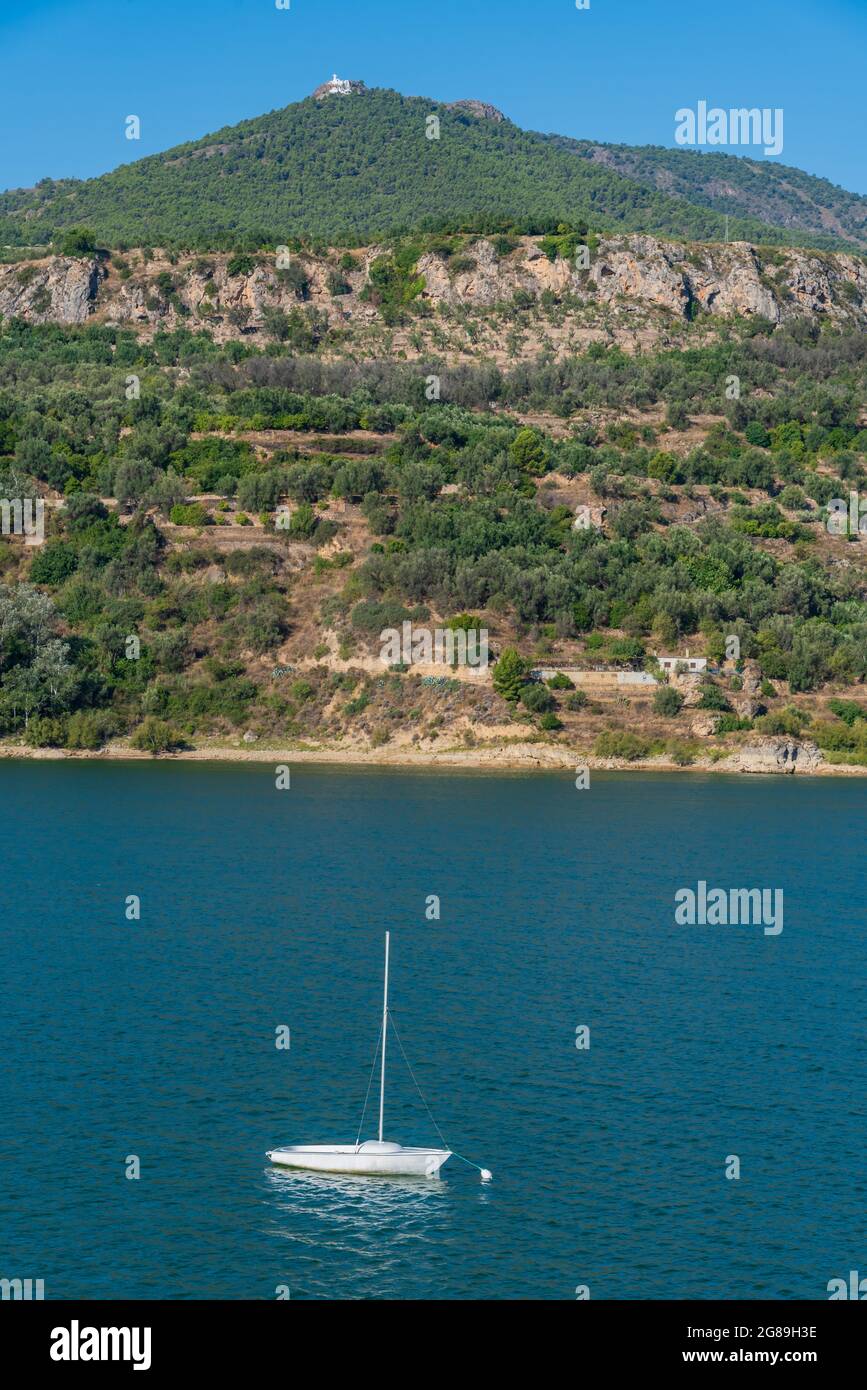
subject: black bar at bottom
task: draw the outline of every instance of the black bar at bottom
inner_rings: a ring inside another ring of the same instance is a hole
[[[420,1321],[420,1336],[436,1330],[438,1345],[447,1365],[453,1358],[442,1338],[444,1312],[454,1309],[458,1326],[470,1315],[462,1302],[378,1304],[342,1304],[287,1300],[283,1302],[0,1302],[0,1367],[58,1375],[94,1377],[103,1369],[157,1379],[180,1374],[288,1374],[309,1373],[318,1364],[332,1382],[345,1357],[347,1375],[371,1370],[379,1359],[373,1344],[359,1339]],[[852,1374],[863,1361],[867,1319],[838,1302],[635,1302],[575,1301],[569,1306],[534,1302],[532,1335],[520,1326],[524,1303],[471,1303],[473,1323],[463,1323],[483,1358],[516,1347],[548,1357],[560,1342],[577,1369],[589,1352],[596,1365],[616,1370],[648,1372],[720,1366],[724,1368],[800,1366]],[[406,1351],[382,1342],[381,1375],[405,1375],[412,1367]],[[421,1360],[426,1377],[438,1359],[434,1354]],[[341,1340],[338,1328],[348,1320],[347,1337]],[[543,1343],[536,1342],[544,1311]],[[359,1362],[360,1346],[369,1349]]]

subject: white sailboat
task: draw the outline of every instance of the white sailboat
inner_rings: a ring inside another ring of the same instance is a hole
[[[378,1139],[352,1144],[291,1145],[269,1151],[266,1156],[275,1165],[292,1168],[345,1174],[368,1175],[438,1177],[441,1167],[453,1155],[450,1149],[407,1147],[383,1139],[386,1065],[386,1042],[388,1023],[388,992],[390,932],[385,933],[385,963],[381,1047],[380,1093]]]

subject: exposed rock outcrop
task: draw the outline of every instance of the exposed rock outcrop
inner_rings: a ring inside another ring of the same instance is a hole
[[[559,297],[568,293],[610,305],[625,301],[666,311],[678,319],[691,318],[700,311],[716,317],[758,316],[775,323],[805,315],[821,316],[838,324],[867,325],[867,262],[852,255],[817,253],[795,249],[774,253],[773,263],[764,264],[761,251],[745,243],[688,246],[640,235],[600,241],[584,270],[563,259],[549,261],[530,238],[523,239],[520,250],[500,258],[489,241],[479,240],[467,252],[474,265],[453,274],[445,257],[434,255],[422,256],[419,266],[430,299],[452,305],[467,304],[489,305],[509,299],[520,290],[536,295],[547,289]]]
[[[35,323],[54,321],[69,324],[83,324],[93,310],[103,272],[100,262],[96,259],[54,257],[46,260],[0,267],[0,314],[9,317],[20,317]]]
[[[714,316],[759,316],[775,323],[804,314],[826,317],[840,324],[847,322],[867,323],[867,263],[856,256],[813,252],[797,249],[774,253],[773,263],[762,261],[762,251],[746,243],[689,246],[638,236],[601,244],[591,263],[589,275],[601,298],[609,301],[620,295],[657,305],[681,316],[692,316],[698,309]]]
[[[491,120],[497,123],[503,123],[506,118],[500,110],[492,105],[475,99],[466,99],[446,104],[447,109],[457,111],[464,111],[478,118]]]
[[[660,332],[703,311],[710,318],[757,315],[774,323],[810,315],[843,327],[867,328],[867,261],[855,256],[790,249],[769,254],[747,244],[685,245],[639,235],[599,241],[586,268],[565,258],[548,259],[534,238],[524,237],[512,249],[498,250],[493,241],[480,237],[453,257],[433,251],[420,256],[416,273],[424,279],[423,298],[433,306],[483,310],[525,294],[529,304],[547,291],[557,300],[569,299],[576,313],[603,306],[613,323],[634,321],[639,312]],[[203,325],[222,340],[262,331],[267,308],[297,309],[302,302],[297,285],[279,272],[274,255],[260,254],[253,268],[229,276],[226,254],[184,258],[173,265],[158,256],[145,263],[135,251],[128,256],[130,268],[118,273],[112,259],[51,258],[0,266],[0,314],[38,322],[83,323],[88,317],[150,329]],[[336,257],[292,256],[306,279],[302,299],[334,323],[376,320],[377,308],[360,298],[372,263],[384,248],[372,247],[353,254],[353,267],[339,271],[350,293],[334,293]],[[159,276],[171,280],[171,293],[158,284]]]
[[[671,675],[670,684],[682,696],[684,709],[693,709],[698,706],[702,693],[701,689],[703,678],[700,673],[686,672],[676,672]],[[718,715],[714,714],[714,724]]]
[[[714,734],[719,716],[714,714],[701,714],[691,721],[690,727],[690,731],[693,736],[704,738],[709,737]]]
[[[732,697],[732,704],[738,716],[743,719],[753,719],[763,711],[764,707],[760,697],[761,693],[762,677],[758,663],[754,661],[746,661],[742,674],[742,687],[740,693]]]
[[[766,739],[745,746],[726,760],[725,771],[749,773],[804,773],[813,771],[822,763],[823,757],[817,745],[811,741],[800,741],[784,737]]]
[[[764,707],[759,699],[753,696],[741,694],[733,697],[731,701],[736,714],[740,719],[754,719],[761,713]]]

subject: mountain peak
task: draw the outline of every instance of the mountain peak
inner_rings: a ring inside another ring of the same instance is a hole
[[[341,96],[362,93],[368,90],[364,82],[357,80],[342,79],[335,73],[331,79],[317,87],[312,94],[315,99],[320,100],[332,96]]]

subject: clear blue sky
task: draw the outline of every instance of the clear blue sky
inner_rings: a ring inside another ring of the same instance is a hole
[[[574,0],[291,0],[291,10],[278,10],[273,0],[0,0],[0,50],[2,54],[0,188],[28,186],[44,175],[89,177],[128,161],[300,99],[335,70],[339,75],[443,100],[471,97],[492,101],[525,128],[626,143],[674,145],[674,111],[706,99],[710,105],[784,108],[786,145],[780,159],[867,195],[867,0],[591,0],[590,11],[576,11]],[[124,118],[132,113],[142,120],[142,139],[134,144],[124,139]]]

